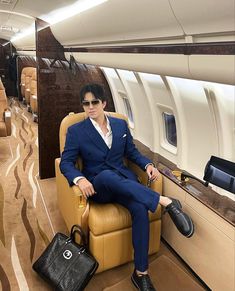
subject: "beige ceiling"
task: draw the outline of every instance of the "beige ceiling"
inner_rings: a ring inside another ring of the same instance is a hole
[[[65,9],[59,19],[64,21],[54,23],[50,16],[51,29],[57,40],[64,46],[111,45],[120,45],[140,43],[144,44],[167,43],[177,43],[231,41],[235,40],[235,0],[182,0],[110,0],[105,1],[94,9],[88,9],[79,14],[76,7],[72,9],[78,13],[76,14],[66,15]],[[85,2],[88,0],[0,0],[0,38],[10,40],[14,35],[27,29],[33,26],[35,18],[40,18],[46,21],[48,14],[71,5],[77,2]],[[30,33],[22,38],[12,40],[13,45],[19,49],[31,49],[35,48],[35,35],[32,30]],[[63,15],[68,16],[65,20]],[[4,5],[3,2],[10,2]]]
[[[4,39],[9,40],[17,33],[21,32],[27,29],[34,24],[35,18],[42,18],[43,20],[43,16],[55,10],[72,4],[78,0],[42,0],[38,1],[30,0],[0,0],[0,38]]]

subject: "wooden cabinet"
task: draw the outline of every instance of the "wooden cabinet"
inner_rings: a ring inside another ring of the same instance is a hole
[[[170,180],[164,176],[163,183],[163,191],[164,195],[174,197],[180,200],[185,211],[192,217],[195,227],[195,233],[191,238],[187,238],[181,235],[175,227],[168,214],[162,216],[162,236],[169,244],[192,269],[213,291],[235,291],[235,229],[232,225],[185,191]]]

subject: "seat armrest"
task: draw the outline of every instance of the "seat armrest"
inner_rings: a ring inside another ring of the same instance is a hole
[[[140,183],[146,186],[147,186],[148,178],[148,176],[146,172],[142,170],[142,169],[132,162],[128,160],[128,166],[137,176]],[[161,173],[158,179],[158,180],[152,182],[150,188],[155,191],[159,193],[160,194],[162,194],[162,177]]]
[[[75,186],[70,187],[66,179],[60,170],[59,166],[60,162],[60,157],[55,160],[56,183],[57,189],[57,202],[61,213],[69,230],[73,224],[78,224],[82,227],[85,232],[87,232],[88,221],[89,205],[87,201],[83,196],[78,186],[74,185]]]
[[[8,136],[12,135],[11,134],[11,111],[7,110],[4,112],[4,119],[6,127],[7,135]]]

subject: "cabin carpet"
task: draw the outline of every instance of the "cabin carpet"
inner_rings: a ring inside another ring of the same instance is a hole
[[[38,172],[38,141],[37,124],[33,122],[31,113],[27,112],[27,108],[16,100],[18,99],[11,98],[9,104],[12,114],[12,136],[0,138],[0,290],[7,291],[42,291],[52,290],[52,288],[37,275],[32,269],[32,264],[39,256],[53,237],[56,232],[68,233],[64,222],[58,210],[56,198],[56,187],[55,178],[40,180]],[[203,290],[200,284],[187,269],[171,252],[162,242],[161,244],[160,251],[157,255],[150,256],[150,271],[153,279],[159,291],[177,290],[186,291]],[[135,290],[130,282],[130,276],[133,270],[133,262],[129,263],[95,275],[88,285],[85,291],[116,291]]]
[[[195,291],[201,291],[206,290],[202,287],[194,280],[180,267],[175,263],[168,257],[162,254],[161,256],[157,258],[152,262],[150,263],[149,268],[149,272],[152,281],[154,285],[158,291],[186,290]],[[131,281],[130,276],[129,276],[118,283],[106,288],[105,287],[104,291],[121,291],[119,290],[125,291],[136,290]]]
[[[32,270],[32,264],[52,238],[54,233],[50,216],[45,205],[45,201],[40,188],[38,173],[38,141],[37,124],[32,121],[32,116],[23,105],[13,98],[11,98],[9,104],[10,109],[12,113],[12,135],[9,137],[1,137],[0,140],[0,279],[2,290],[6,291],[11,290],[51,290],[51,288],[38,277]]]

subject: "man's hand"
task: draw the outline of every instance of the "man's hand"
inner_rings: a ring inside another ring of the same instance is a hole
[[[158,169],[153,166],[155,165],[150,164],[146,169],[147,174],[150,180],[153,181],[157,180],[160,176],[160,172],[157,170]]]
[[[94,189],[92,184],[85,178],[83,178],[78,180],[77,184],[79,187],[85,199],[86,197],[86,200],[89,196],[93,196],[96,193]]]

